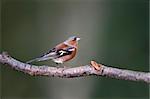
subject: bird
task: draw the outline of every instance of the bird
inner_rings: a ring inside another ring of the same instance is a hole
[[[28,64],[29,63],[42,61],[51,60],[55,62],[57,64],[63,64],[63,63],[68,61],[74,58],[76,55],[78,48],[78,42],[80,39],[81,38],[76,36],[72,36],[68,38],[68,39],[61,43],[57,45],[51,49],[46,53],[39,57],[28,61],[26,63]]]

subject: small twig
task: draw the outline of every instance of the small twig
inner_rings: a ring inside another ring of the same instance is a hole
[[[89,76],[91,75],[104,76],[119,79],[134,81],[141,81],[146,83],[150,83],[150,73],[141,72],[128,70],[121,69],[109,67],[101,64],[99,64],[93,61],[91,61],[91,65],[88,65],[72,68],[63,69],[65,68],[59,68],[47,66],[37,66],[24,63],[17,60],[8,55],[7,53],[3,52],[4,53],[0,54],[0,63],[8,65],[16,70],[26,73],[30,75],[39,76],[44,76],[57,77],[70,78],[74,77]]]

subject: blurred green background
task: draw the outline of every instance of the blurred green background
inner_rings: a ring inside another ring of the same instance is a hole
[[[65,64],[71,66],[78,66],[88,64],[91,60],[95,60],[100,63],[115,67],[128,69],[142,71],[149,71],[149,0],[1,0],[1,34],[0,39],[2,46],[0,46],[1,51],[8,51],[8,53],[17,59],[24,62],[31,59],[36,57],[44,53],[57,44],[65,40],[70,36],[76,35],[80,37],[78,56],[73,60]],[[67,79],[63,78],[43,77],[33,77],[17,71],[13,70],[6,66],[1,66],[1,77],[0,81],[1,85],[1,98],[4,99],[149,99],[149,86],[144,83],[127,81],[108,78],[102,77],[93,77],[95,76]],[[35,63],[33,64],[40,65],[45,64],[50,65],[54,65],[54,63],[50,61]]]

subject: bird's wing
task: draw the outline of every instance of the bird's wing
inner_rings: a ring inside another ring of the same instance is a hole
[[[46,53],[45,53],[41,56],[39,57],[52,57],[56,55],[57,53],[56,54],[57,50],[58,49],[54,48],[50,50]]]
[[[61,49],[57,50],[57,58],[61,57],[72,54],[73,51],[75,51],[75,48],[73,47],[67,47],[69,48]]]
[[[59,58],[67,55],[69,55],[76,49],[73,47],[67,47],[69,48],[59,49],[54,48],[48,52],[44,55],[36,59],[38,60],[35,61],[42,61],[46,60]]]
[[[61,57],[68,55],[69,55],[76,49],[73,47],[69,47],[64,44],[61,44],[60,46],[60,44],[54,48],[50,50],[46,53],[39,57],[32,60],[26,62],[26,63],[30,63],[36,61],[42,61],[46,60],[53,59]]]

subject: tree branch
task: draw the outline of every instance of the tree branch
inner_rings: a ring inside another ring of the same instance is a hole
[[[54,67],[46,66],[45,65],[41,66],[37,66],[24,63],[17,60],[8,55],[6,52],[2,52],[4,53],[0,54],[0,63],[2,64],[6,64],[15,69],[16,70],[20,71],[33,76],[45,76],[56,77],[69,78],[85,76],[95,75],[98,76],[104,76],[112,78],[127,80],[134,81],[141,81],[150,84],[150,73],[141,72],[128,70],[121,69],[109,67],[101,64],[99,64],[100,68],[100,70],[99,71],[96,67],[95,69],[93,64],[78,67],[72,68],[66,68],[68,69]]]

